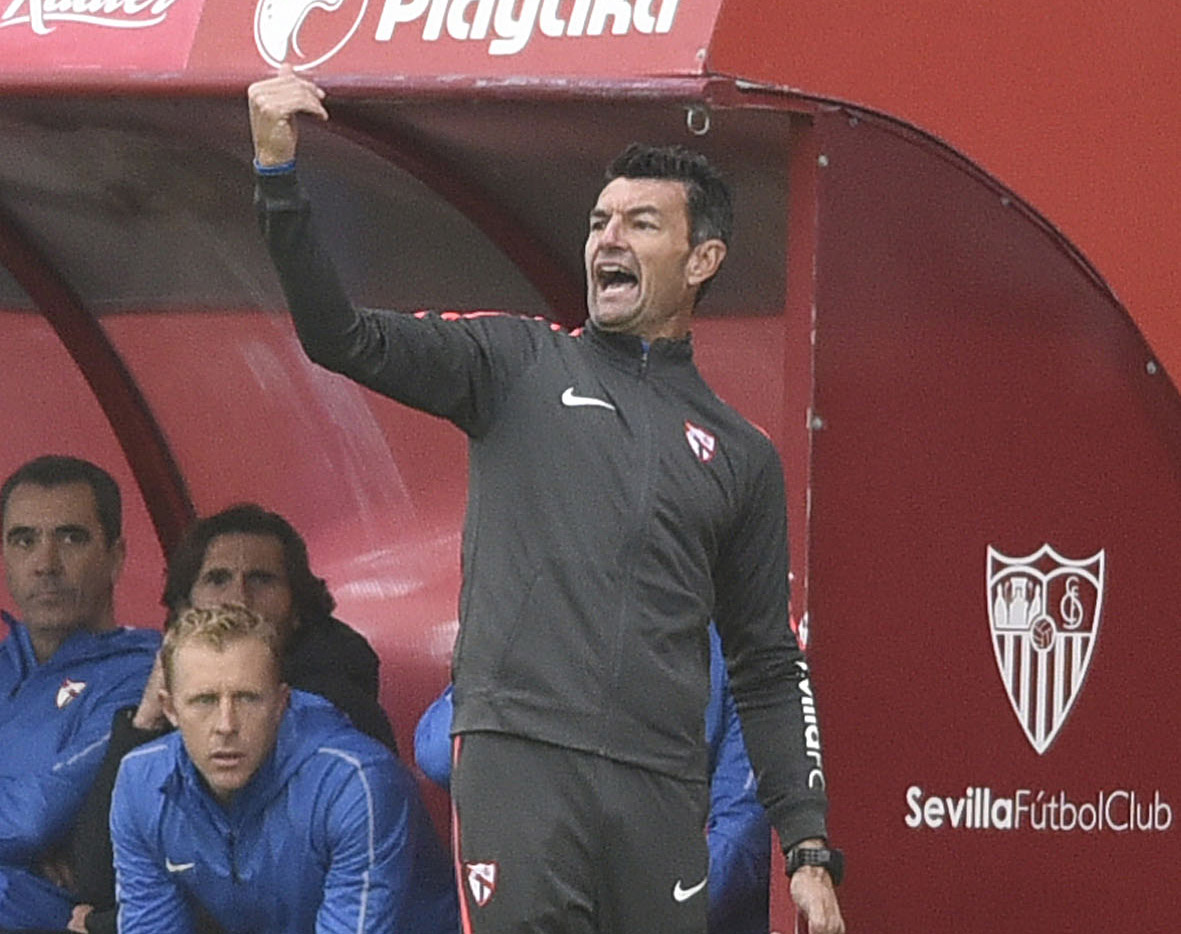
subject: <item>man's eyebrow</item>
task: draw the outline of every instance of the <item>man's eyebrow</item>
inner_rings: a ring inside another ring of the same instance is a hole
[[[55,534],[83,533],[89,536],[92,532],[87,526],[74,523],[70,523],[57,526],[53,529]]]
[[[34,527],[26,525],[15,525],[6,530],[4,534],[5,540],[10,540],[19,535],[36,533]]]
[[[646,213],[650,213],[659,215],[662,213],[660,208],[654,204],[644,204],[632,207],[623,212],[625,216],[632,217]],[[596,207],[592,209],[589,216],[592,219],[610,216],[614,212],[608,209]]]

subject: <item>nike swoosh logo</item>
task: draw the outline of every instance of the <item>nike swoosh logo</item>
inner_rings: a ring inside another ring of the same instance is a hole
[[[673,889],[673,896],[676,902],[684,902],[702,890],[706,886],[708,879],[708,875],[697,884],[687,889],[682,888],[681,880],[678,879]]]
[[[572,385],[564,391],[561,397],[562,404],[569,407],[584,406],[595,406],[604,408],[612,411],[616,411],[615,406],[603,400],[592,397],[588,397],[576,395]]]
[[[166,857],[165,864],[167,871],[171,873],[179,873],[191,869],[195,866],[195,862],[183,863],[174,863]]]

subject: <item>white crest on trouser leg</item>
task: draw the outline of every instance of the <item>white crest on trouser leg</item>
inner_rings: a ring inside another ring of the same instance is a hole
[[[493,862],[469,862],[464,864],[466,880],[474,902],[478,907],[482,907],[488,903],[495,893],[497,877],[497,864]]]

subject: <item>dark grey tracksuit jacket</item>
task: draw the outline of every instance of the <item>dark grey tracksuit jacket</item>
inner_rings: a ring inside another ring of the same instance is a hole
[[[658,340],[646,349],[637,338],[586,329],[572,334],[544,320],[498,314],[407,314],[353,308],[313,230],[308,203],[293,174],[258,178],[255,205],[301,340],[310,359],[395,400],[453,421],[470,439],[469,498],[464,535],[460,630],[454,661],[455,732],[498,731],[576,749],[695,781],[708,778],[704,720],[709,684],[707,623],[716,619],[761,798],[785,848],[806,837],[825,836],[823,775],[807,670],[788,621],[786,513],[781,464],[770,440],[714,395],[693,365],[691,342]]]

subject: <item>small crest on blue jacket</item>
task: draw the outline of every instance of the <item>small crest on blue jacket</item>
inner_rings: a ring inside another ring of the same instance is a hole
[[[70,703],[82,693],[86,686],[86,682],[82,681],[75,681],[67,677],[63,681],[57,692],[56,699],[56,705],[58,709],[62,709]]]

